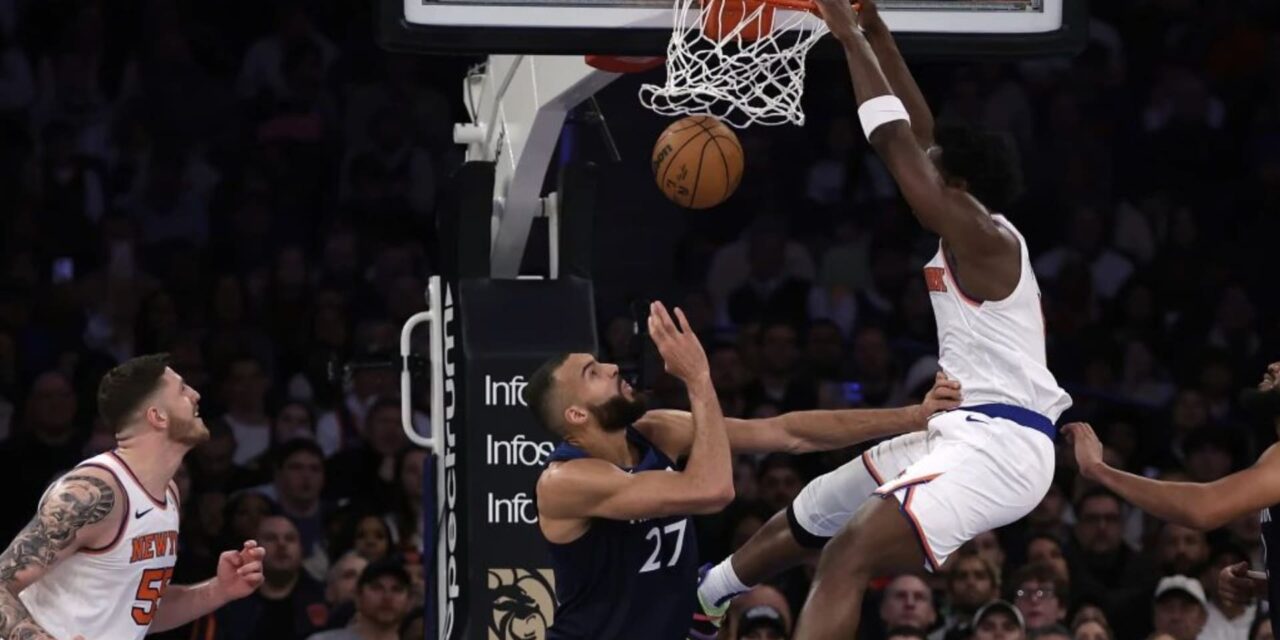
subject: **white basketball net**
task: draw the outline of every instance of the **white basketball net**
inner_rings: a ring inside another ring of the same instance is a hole
[[[806,54],[828,30],[824,22],[803,11],[776,9],[761,4],[736,23],[725,9],[741,11],[743,0],[725,0],[704,5],[698,0],[675,0],[673,35],[668,45],[666,63],[667,75],[665,85],[644,84],[640,91],[640,101],[649,109],[667,116],[711,115],[736,128],[759,125],[804,124],[802,105]],[[744,38],[742,34],[758,28],[765,10],[774,11],[772,28],[755,39]],[[703,33],[703,25],[710,19],[724,25],[725,31],[718,41]],[[720,16],[707,15],[718,10]]]

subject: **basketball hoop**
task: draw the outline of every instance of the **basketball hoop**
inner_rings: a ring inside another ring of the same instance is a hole
[[[811,16],[816,9],[811,0],[675,0],[673,34],[667,49],[665,85],[644,84],[640,91],[640,102],[650,109],[667,116],[711,115],[732,126],[804,124],[804,114],[801,106],[807,53],[828,30],[824,22]]]

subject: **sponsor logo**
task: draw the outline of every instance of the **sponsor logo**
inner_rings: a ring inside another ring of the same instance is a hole
[[[457,467],[457,436],[454,418],[458,401],[455,379],[456,367],[455,339],[452,330],[454,311],[451,288],[446,282],[444,292],[444,305],[442,322],[443,334],[445,423],[444,427],[445,441],[443,466],[445,477],[445,586],[446,603],[443,613],[444,638],[452,638],[457,615],[456,609],[461,593],[459,583],[457,502],[459,493]]]
[[[532,497],[524,492],[520,492],[509,498],[500,498],[489,492],[486,500],[488,524],[538,524],[537,510]]]
[[[488,621],[488,640],[545,640],[548,630],[554,619],[555,606],[554,589],[554,574],[550,569],[492,568],[487,571],[488,590],[493,610]]]
[[[527,406],[524,396],[524,390],[527,385],[527,381],[523,375],[517,375],[507,381],[497,380],[486,374],[484,380],[484,406]]]
[[[541,466],[545,464],[555,448],[555,443],[548,441],[536,441],[527,439],[523,434],[518,434],[509,440],[503,440],[495,439],[492,434],[486,434],[486,463],[491,466],[499,465],[512,466]]]

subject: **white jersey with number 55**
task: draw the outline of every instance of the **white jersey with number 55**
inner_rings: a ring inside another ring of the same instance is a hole
[[[88,640],[138,640],[146,636],[171,578],[176,560],[180,507],[173,483],[159,500],[147,493],[124,461],[112,451],[86,460],[77,467],[96,467],[111,473],[121,491],[124,519],[114,539],[106,546],[81,550],[66,559],[20,593],[19,597],[36,623],[59,639],[67,640],[81,635]]]

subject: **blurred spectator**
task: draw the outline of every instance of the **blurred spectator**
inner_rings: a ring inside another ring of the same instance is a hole
[[[904,626],[925,629],[931,629],[937,620],[937,613],[934,605],[932,592],[925,581],[914,573],[905,573],[894,577],[885,588],[880,605],[880,619],[886,629]]]
[[[349,550],[370,562],[377,562],[388,557],[392,552],[390,530],[381,516],[375,513],[365,513],[349,520],[350,524],[329,554],[341,556]]]
[[[1123,612],[1142,611],[1150,600],[1153,571],[1145,560],[1124,541],[1122,526],[1126,506],[1119,497],[1103,489],[1093,489],[1083,495],[1076,503],[1077,522],[1073,542],[1067,549],[1073,592],[1102,604],[1109,618],[1115,622],[1117,635],[1121,637],[1137,637],[1143,635],[1148,627],[1146,622]]]
[[[76,425],[78,407],[74,390],[66,376],[56,371],[49,371],[39,375],[31,386],[20,414],[20,427],[10,439],[0,444],[0,476],[13,503],[17,505],[35,505],[51,480],[58,474],[71,468],[82,459],[81,452],[85,435]],[[34,513],[34,506],[5,509],[5,515],[0,517],[0,536],[10,540]]]
[[[1006,554],[1000,540],[995,531],[987,531],[977,535],[962,547],[980,556],[991,565],[1003,572],[1006,561]]]
[[[254,356],[245,354],[234,357],[229,363],[223,381],[223,399],[226,409],[223,419],[231,429],[237,443],[233,459],[235,464],[243,466],[263,453],[271,446],[271,423],[266,411],[266,397],[269,390],[270,380],[261,362]]]
[[[729,300],[734,291],[743,290],[743,302],[754,301],[757,293],[745,288],[752,279],[764,279],[760,284],[777,295],[775,288],[788,282],[793,293],[800,284],[807,290],[807,283],[813,282],[815,269],[812,259],[802,244],[786,239],[786,223],[781,217],[766,214],[757,218],[739,240],[724,246],[714,255],[707,277],[706,287],[717,310],[722,323],[732,318]],[[800,307],[782,310],[785,318],[804,310],[804,295],[799,298]]]
[[[752,620],[753,625],[760,625],[759,633],[766,633],[770,631],[781,634],[781,638],[786,639],[794,622],[794,615],[785,597],[777,588],[766,585],[759,585],[733,599],[730,610],[726,617],[725,638],[751,638],[744,634],[748,632],[743,623],[748,621],[747,613],[755,611],[755,618],[765,618],[777,624],[762,624]]]
[[[1221,545],[1214,548],[1207,556],[1207,562],[1202,565],[1199,578],[1207,597],[1207,618],[1204,628],[1198,637],[1201,640],[1247,640],[1252,623],[1258,616],[1259,608],[1255,602],[1243,607],[1225,602],[1221,596],[1218,584],[1218,576],[1225,567],[1248,560],[1243,551],[1230,545]]]
[[[795,456],[783,453],[769,454],[760,464],[757,476],[761,502],[773,513],[783,510],[791,503],[805,485],[805,481]]]
[[[345,606],[354,604],[357,582],[369,561],[353,550],[341,555],[331,566],[325,584],[325,599],[331,610],[336,612]]]
[[[1001,585],[999,570],[987,560],[973,552],[960,551],[948,562],[946,577],[947,606],[943,618],[943,624],[929,636],[933,640],[941,640],[971,632],[971,624],[975,613],[983,606],[999,597]]]
[[[1009,583],[1014,597],[1013,602],[1023,615],[1028,632],[1035,632],[1059,625],[1065,621],[1070,596],[1066,582],[1061,579],[1054,568],[1046,564],[1033,564],[1026,564],[1012,576]]]
[[[274,466],[274,478],[272,484],[259,489],[263,494],[279,503],[282,514],[294,524],[299,535],[304,565],[308,572],[318,580],[323,579],[328,567],[325,546],[324,522],[329,511],[327,503],[321,499],[326,480],[323,454],[315,443],[304,439],[296,439],[282,445],[278,450]]]
[[[255,536],[264,518],[274,515],[279,515],[279,509],[277,505],[261,494],[253,491],[242,491],[229,496],[226,501],[224,519],[224,535],[222,547],[229,548],[236,545],[235,541],[251,539]]]
[[[1209,558],[1209,547],[1206,535],[1202,532],[1171,523],[1164,523],[1157,537],[1156,556],[1162,575],[1198,575]]]
[[[302,571],[303,549],[298,530],[289,519],[281,516],[268,516],[262,520],[256,538],[266,550],[263,566],[265,581],[255,593],[246,598],[233,602],[216,611],[216,637],[225,639],[266,640],[305,637],[328,624],[329,610],[325,603],[325,587]]]
[[[1115,640],[1109,629],[1104,623],[1094,620],[1086,620],[1074,626],[1072,634],[1072,640]]]
[[[1207,603],[1202,586],[1198,580],[1179,575],[1162,578],[1155,591],[1153,625],[1157,633],[1167,634],[1176,640],[1195,640],[1204,628],[1207,617]]]
[[[312,635],[311,640],[399,640],[401,626],[407,617],[411,608],[410,595],[410,579],[403,567],[390,559],[377,562],[373,562],[366,566],[360,575],[355,593],[356,615],[346,627]]]
[[[1027,636],[1025,623],[1019,610],[1008,602],[1001,600],[996,600],[983,607],[974,617],[973,626],[974,632],[972,638],[976,640],[1026,640]]]
[[[738,349],[732,344],[719,344],[709,347],[708,356],[713,383],[725,417],[742,418],[746,416],[747,400],[744,392],[750,382],[750,378]]]
[[[742,640],[787,640],[790,636],[786,621],[781,613],[776,609],[767,605],[759,605],[744,611],[738,622],[737,639]]]
[[[361,441],[350,446],[329,460],[329,477],[333,480],[327,484],[327,494],[338,500],[358,498],[369,501],[379,508],[390,508],[389,500],[396,492],[395,479],[396,464],[400,456],[410,445],[401,422],[401,406],[399,398],[384,398],[375,402],[369,411]]]
[[[290,48],[305,44],[311,45],[319,51],[323,66],[326,70],[337,58],[337,50],[323,34],[317,30],[306,13],[305,4],[294,0],[281,0],[277,5],[276,15],[277,21],[276,32],[257,40],[246,52],[237,85],[237,91],[243,98],[252,98],[267,94],[277,98],[288,96],[288,90],[283,71],[285,54]]]
[[[813,408],[816,404],[816,392],[811,381],[803,377],[799,370],[799,353],[797,333],[793,326],[785,323],[769,323],[761,329],[758,342],[760,362],[757,378],[746,387],[744,392],[749,410],[753,412],[761,405],[769,404],[774,406],[782,413]]]
[[[424,466],[429,453],[422,448],[412,447],[401,452],[397,463],[393,494],[394,498],[394,509],[385,517],[394,543],[400,550],[410,550],[423,551],[424,493]]]
[[[1091,279],[1093,291],[1103,299],[1110,299],[1117,295],[1134,272],[1133,264],[1118,252],[1105,245],[1105,221],[1098,211],[1090,207],[1079,207],[1071,214],[1064,238],[1064,243],[1047,251],[1035,259],[1034,266],[1037,276],[1050,281],[1055,280],[1069,264],[1073,263],[1087,267]]]
[[[1026,549],[1026,561],[1030,564],[1043,564],[1052,569],[1056,577],[1070,587],[1070,575],[1069,566],[1063,551],[1062,545],[1058,538],[1044,534],[1035,534],[1029,539]]]
[[[299,401],[289,401],[279,406],[275,411],[271,426],[272,434],[271,446],[275,447],[297,438],[314,440],[316,425],[315,414],[307,403]]]

